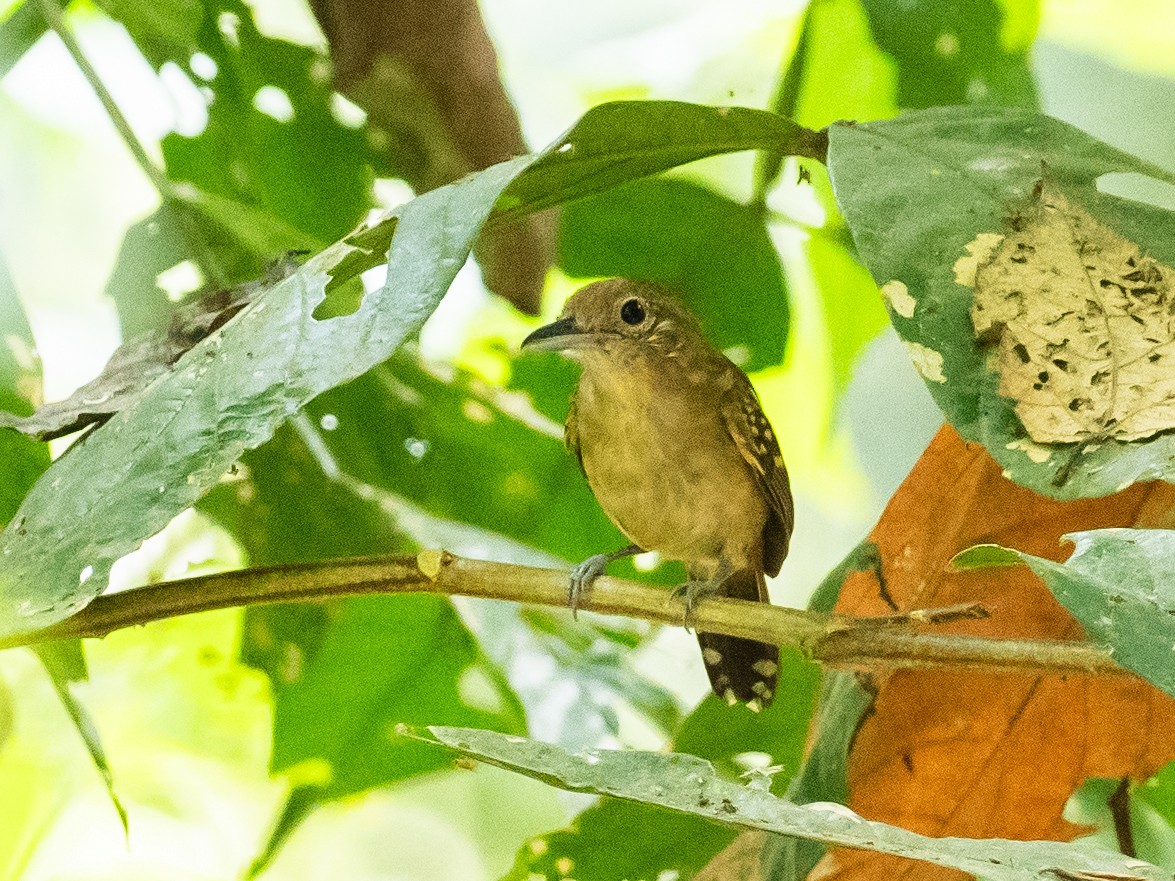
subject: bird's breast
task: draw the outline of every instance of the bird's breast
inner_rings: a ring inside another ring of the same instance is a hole
[[[738,566],[753,559],[767,515],[766,505],[725,426],[717,402],[688,382],[666,382],[665,377],[629,373],[621,377],[596,377],[586,370],[576,397],[577,429],[584,470],[598,502],[617,526],[637,545],[686,562],[725,558]]]

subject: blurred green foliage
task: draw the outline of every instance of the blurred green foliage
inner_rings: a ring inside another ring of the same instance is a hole
[[[0,408],[23,416],[31,413],[41,396],[40,365],[32,335],[21,307],[14,282],[0,254],[0,326],[3,330],[3,339],[0,343]],[[0,432],[0,524],[5,525],[10,521],[24,496],[49,463],[48,449],[28,437],[11,432]]]
[[[976,193],[968,161],[1024,142],[999,109],[1044,107],[1030,56],[1040,17],[1036,2],[819,0],[746,40],[780,72],[750,101],[779,115],[661,100],[603,104],[533,163],[500,167],[403,206],[336,246],[380,202],[389,177],[417,186],[430,157],[418,155],[417,133],[436,122],[426,93],[402,109],[404,131],[385,131],[335,94],[325,48],[275,35],[262,25],[264,9],[235,0],[110,0],[70,11],[72,25],[118,22],[132,40],[118,49],[166,78],[179,72],[203,110],[199,125],[161,137],[157,208],[127,230],[105,285],[125,337],[166,326],[176,299],[165,274],[187,264],[212,289],[258,277],[293,250],[312,258],[266,297],[251,326],[235,321],[150,391],[150,403],[80,442],[30,498],[29,540],[10,527],[0,540],[25,562],[19,588],[55,615],[103,586],[107,567],[192,503],[206,520],[167,528],[174,543],[137,552],[156,580],[202,565],[263,565],[442,546],[466,555],[557,566],[624,543],[596,505],[558,437],[575,368],[549,355],[513,360],[527,323],[495,306],[476,306],[448,333],[456,367],[403,340],[415,334],[453,282],[486,214],[500,227],[542,207],[560,206],[546,312],[580,278],[626,273],[679,288],[715,342],[756,372],[794,471],[809,545],[836,559],[835,486],[851,485],[841,421],[870,417],[840,409],[858,361],[888,320],[873,281],[943,268],[943,243],[993,225],[1005,198]],[[128,806],[132,857],[94,857],[103,872],[162,877],[163,859],[140,857],[140,828],[217,829],[194,876],[309,877],[310,869],[280,855],[305,840],[338,855],[340,875],[366,871],[360,838],[315,837],[322,804],[350,818],[365,791],[386,787],[392,798],[467,798],[436,842],[493,837],[534,824],[506,878],[559,877],[570,859],[577,881],[693,876],[734,834],[721,826],[620,801],[565,805],[457,783],[448,755],[394,736],[396,723],[476,726],[535,736],[574,749],[609,744],[663,745],[708,758],[730,779],[764,756],[780,767],[773,787],[797,801],[845,799],[845,754],[868,698],[846,677],[824,682],[812,664],[788,655],[780,700],[760,716],[696,696],[701,677],[650,627],[506,605],[407,597],[366,597],[312,606],[273,606],[159,624],[87,649],[93,680],[62,692],[71,711],[94,708],[116,790]],[[65,805],[45,803],[34,768],[69,778],[86,759],[108,762],[95,736],[67,764],[27,758],[49,721],[69,728],[20,661],[8,662],[0,678],[0,782],[18,793],[0,813],[0,878],[45,877],[29,868],[68,833]],[[1092,193],[1104,164],[1072,162],[1073,152],[1110,156],[1078,133],[1044,122],[1053,136],[1015,170],[1030,181],[1043,155],[1159,254],[1166,214]],[[0,262],[0,408],[27,413],[40,380],[32,337],[11,277]],[[1000,422],[977,433],[1023,482],[1045,480],[1005,447],[1010,419],[969,354],[970,380],[937,395],[953,422]],[[0,524],[8,521],[50,460],[45,445],[0,432]],[[902,337],[947,350],[967,344],[950,291],[936,288],[928,314],[896,323]],[[37,0],[26,0],[0,24],[0,78],[45,34]],[[847,224],[810,138],[794,126],[877,120],[937,104],[982,105],[899,121],[834,130],[833,178]],[[762,855],[772,878],[802,878],[820,849],[781,841]],[[633,75],[583,93],[696,98],[658,92]],[[758,166],[701,162],[660,177],[648,176],[710,156],[759,148]],[[788,561],[788,585],[816,583],[825,557]],[[520,839],[478,844],[493,878]],[[944,155],[959,169],[939,191],[919,191]],[[1165,441],[1143,451],[1130,477],[1158,468]],[[1167,772],[1147,791],[1165,820],[1169,785]],[[383,813],[373,837],[381,843],[402,828]],[[81,672],[76,654],[54,680],[59,689]],[[668,584],[680,574],[663,565],[639,577]],[[843,517],[849,545],[865,523],[860,513]],[[1113,168],[1160,172],[1114,153]],[[1074,477],[1085,490],[1123,476]],[[955,115],[964,134],[925,122]],[[551,132],[566,127],[577,111],[560,109]],[[388,281],[360,274],[388,260]],[[803,764],[812,718],[822,721]],[[452,299],[477,284],[458,277]],[[447,877],[442,863],[418,878]]]

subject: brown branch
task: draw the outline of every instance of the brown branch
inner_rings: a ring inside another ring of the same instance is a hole
[[[424,592],[505,600],[558,607],[566,607],[568,572],[465,559],[440,550],[426,550],[415,557],[342,559],[278,567],[249,569],[158,584],[99,597],[79,613],[51,627],[0,641],[0,649],[65,638],[100,637],[119,629],[201,611],[247,605],[314,601],[355,595]],[[691,622],[698,630],[797,647],[817,661],[827,665],[858,668],[946,667],[1043,674],[1132,675],[1112,661],[1107,651],[1087,642],[1033,640],[1001,640],[917,632],[908,623],[935,617],[933,613],[912,614],[906,621],[890,616],[874,619],[829,615],[727,598],[706,598],[697,603]],[[633,617],[671,625],[682,625],[683,605],[667,590],[616,578],[599,578],[580,605],[580,610]]]

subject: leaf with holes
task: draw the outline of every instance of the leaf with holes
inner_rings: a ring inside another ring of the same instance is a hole
[[[1016,412],[1034,442],[1045,444],[1144,439],[1175,426],[1175,373],[1168,368],[1175,355],[1175,271],[1152,258],[1053,189],[1045,178],[1006,236],[990,240],[992,255],[979,261],[973,281],[972,317],[977,335],[997,341],[1001,395],[1015,402]]]
[[[1120,419],[1149,398],[1126,399],[1108,409],[1088,392],[1066,399],[1085,415],[1081,438],[1072,422],[1046,431],[1030,396],[1036,392],[1049,346],[1068,338],[1076,349],[1092,348],[1077,376],[1092,383],[1104,354],[1095,350],[1107,336],[1069,334],[1041,343],[1039,357],[1016,335],[1041,332],[1052,321],[1092,322],[1093,313],[1079,287],[1059,298],[1057,279],[1064,274],[1077,279],[1087,264],[1098,267],[1096,308],[1108,307],[1102,280],[1123,285],[1133,305],[1119,314],[1118,324],[1142,322],[1111,358],[1128,385],[1140,384],[1127,362],[1141,355],[1140,370],[1149,377],[1150,355],[1162,353],[1166,285],[1152,282],[1175,262],[1172,212],[1100,193],[1098,177],[1117,172],[1141,174],[1163,182],[1175,181],[1175,175],[1108,146],[1057,120],[1024,110],[942,107],[905,114],[895,120],[831,127],[829,166],[836,194],[861,256],[886,295],[893,323],[937,403],[965,439],[981,442],[1015,481],[1044,494],[1065,499],[1109,494],[1140,479],[1175,478],[1175,432],[1140,438],[1166,419],[1142,416],[1123,437],[1099,433],[1098,419]],[[1042,248],[1051,243],[1033,266],[1018,262],[1024,255],[1018,244]],[[997,312],[994,320],[973,322],[973,308]],[[1035,368],[1007,373],[1009,356]],[[1059,224],[1079,220],[1081,230],[1063,234]],[[1060,382],[1055,363],[1046,382]],[[1078,359],[1052,355],[1075,368]],[[1117,339],[1123,331],[1117,324],[1107,332]],[[973,297],[974,287],[991,289]]]

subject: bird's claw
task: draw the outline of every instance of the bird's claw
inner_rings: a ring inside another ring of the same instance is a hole
[[[570,574],[568,593],[568,605],[572,612],[573,619],[577,619],[577,613],[580,600],[595,579],[604,574],[612,556],[608,554],[598,554],[590,557],[573,567]]]
[[[672,597],[681,600],[684,605],[683,625],[688,631],[693,629],[693,615],[697,603],[706,596],[714,593],[720,585],[711,581],[691,580],[683,583],[675,588],[672,593]]]

